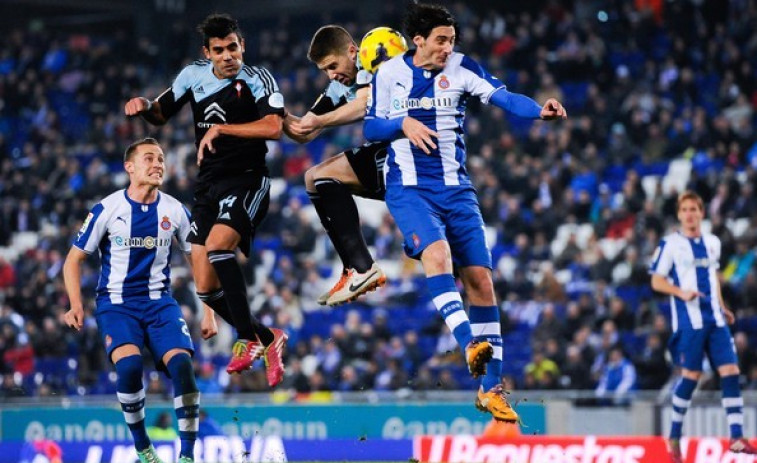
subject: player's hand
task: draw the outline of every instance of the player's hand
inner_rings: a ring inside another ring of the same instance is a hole
[[[206,310],[205,315],[201,321],[201,335],[202,339],[207,340],[217,335],[218,333],[218,329],[217,324],[213,310]]]
[[[403,119],[402,126],[403,132],[413,145],[422,150],[425,154],[430,155],[432,149],[438,147],[432,138],[438,138],[438,133],[432,130],[416,119],[408,116]]]
[[[66,325],[79,331],[83,328],[84,314],[83,307],[79,306],[80,307],[73,307],[64,314],[64,321]]]
[[[197,159],[197,165],[200,166],[206,152],[206,148],[210,153],[215,153],[215,149],[213,146],[212,141],[220,136],[220,130],[218,125],[213,125],[208,130],[202,139],[200,143],[198,148]]]
[[[691,301],[697,298],[698,297],[704,297],[704,294],[700,292],[691,290],[681,290],[681,291],[678,297],[684,301],[687,302]]]
[[[540,115],[541,120],[567,119],[567,112],[561,103],[553,98],[549,98],[546,102],[542,108]]]
[[[126,104],[124,110],[126,116],[135,116],[143,112],[148,110],[150,106],[150,102],[147,98],[141,97],[137,97],[129,100]]]
[[[308,112],[301,118],[298,125],[300,130],[306,135],[322,128],[323,124],[320,117],[311,112]]]
[[[733,325],[735,322],[736,318],[734,313],[730,310],[724,307],[723,311],[726,321],[728,325]]]

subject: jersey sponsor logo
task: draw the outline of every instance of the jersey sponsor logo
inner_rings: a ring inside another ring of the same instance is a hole
[[[198,227],[195,221],[192,221],[190,225],[190,233],[196,235],[198,234]]]
[[[115,236],[110,239],[114,245],[120,247],[140,248],[151,249],[158,247],[169,247],[171,243],[171,238],[158,238],[150,236],[144,237],[140,237],[124,238],[120,236]]]
[[[392,103],[395,110],[403,110],[420,109],[429,110],[433,108],[437,108],[454,107],[452,97],[436,97],[432,98],[428,97],[423,97],[421,98],[410,98],[401,100],[399,99],[394,99]]]
[[[216,117],[222,121],[226,123],[226,113],[223,109],[218,103],[215,102],[210,105],[204,110],[205,121],[209,121],[212,117]]]
[[[161,221],[160,226],[162,229],[167,231],[170,230],[171,226],[171,222],[168,216],[164,216]]]
[[[90,212],[85,219],[79,231],[79,235],[81,235],[86,232],[87,229],[91,221],[94,216],[92,212]]]
[[[446,89],[450,87],[450,83],[448,79],[445,75],[441,75],[441,76],[438,82],[438,86],[442,89]]]
[[[268,97],[268,103],[270,107],[275,108],[283,108],[284,106],[284,98],[282,94],[278,92],[275,92]]]

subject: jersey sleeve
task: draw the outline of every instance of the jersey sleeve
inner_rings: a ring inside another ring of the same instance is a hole
[[[186,66],[175,79],[171,87],[167,89],[159,96],[157,100],[160,105],[161,113],[165,119],[169,119],[179,111],[183,105],[189,101],[194,74],[192,66]]]
[[[501,88],[505,88],[505,85],[497,78],[488,73],[481,65],[471,58],[467,56],[463,56],[460,66],[470,72],[465,73],[465,90],[469,93],[478,97],[482,103],[487,104],[492,94],[497,90]]]
[[[386,72],[382,73],[380,68],[375,73],[367,103],[366,114],[365,120],[376,119],[386,119],[389,113],[390,87],[391,72]]]
[[[191,215],[188,209],[184,206],[180,205],[182,212],[180,215],[181,216],[176,232],[176,237],[180,248],[183,252],[188,253],[191,251],[191,244],[187,240],[191,227]]]
[[[107,231],[107,214],[102,203],[98,203],[91,210],[84,221],[72,244],[76,247],[89,254],[96,251],[100,242]]]
[[[315,114],[318,115],[326,114],[347,103],[347,99],[342,95],[338,94],[333,84],[330,84],[326,89],[319,97],[309,111]]]
[[[666,277],[668,276],[673,266],[673,259],[671,247],[667,244],[665,240],[662,240],[655,251],[649,269],[649,274],[657,274]]]
[[[271,114],[277,114],[282,117],[286,115],[284,104],[284,97],[279,91],[278,85],[272,75],[267,69],[260,67],[249,67],[249,79],[245,79],[255,99],[259,114],[261,118]]]

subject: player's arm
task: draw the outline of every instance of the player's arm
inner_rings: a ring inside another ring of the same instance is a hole
[[[198,147],[197,165],[200,165],[207,150],[211,153],[215,153],[215,149],[213,145],[213,141],[220,136],[230,136],[251,139],[260,139],[273,140],[280,139],[283,131],[283,116],[276,114],[269,114],[258,120],[240,124],[217,124],[212,126],[203,137]]]
[[[722,293],[721,288],[722,274],[718,273],[716,284],[717,297],[719,298],[720,306],[726,319],[727,324],[731,325],[735,323],[735,314],[729,309],[725,303]]]
[[[167,118],[162,114],[161,107],[159,100],[150,100],[145,97],[136,97],[131,99],[126,103],[124,111],[126,116],[139,116],[146,121],[151,124],[159,126],[163,125],[167,122]]]
[[[63,274],[65,286],[70,303],[70,308],[64,315],[64,321],[66,325],[77,330],[82,329],[84,318],[84,314],[81,290],[81,272],[82,262],[87,258],[88,254],[76,247],[72,246],[67,256],[63,266]]]
[[[666,240],[662,240],[655,252],[649,270],[651,277],[651,283],[652,289],[663,294],[675,297],[687,302],[703,295],[697,291],[686,290],[670,282],[666,276],[670,273],[674,265],[673,257],[671,247],[667,245]]]
[[[319,115],[313,112],[307,113],[300,122],[301,127],[305,130],[317,130],[325,128],[349,124],[361,120],[365,117],[367,103],[370,90],[368,87],[363,87],[357,90],[355,98],[351,101],[338,107],[332,111]]]
[[[673,284],[665,277],[659,274],[653,274],[651,280],[652,289],[658,292],[668,295],[673,296],[688,302],[698,297],[704,296],[703,294],[697,291],[689,290],[685,290]]]

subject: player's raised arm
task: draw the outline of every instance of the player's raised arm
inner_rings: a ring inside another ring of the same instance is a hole
[[[160,104],[158,100],[150,100],[145,97],[136,97],[129,100],[126,104],[124,109],[125,115],[130,117],[135,116],[140,116],[146,121],[151,124],[160,126],[165,124],[168,120],[162,115]]]

